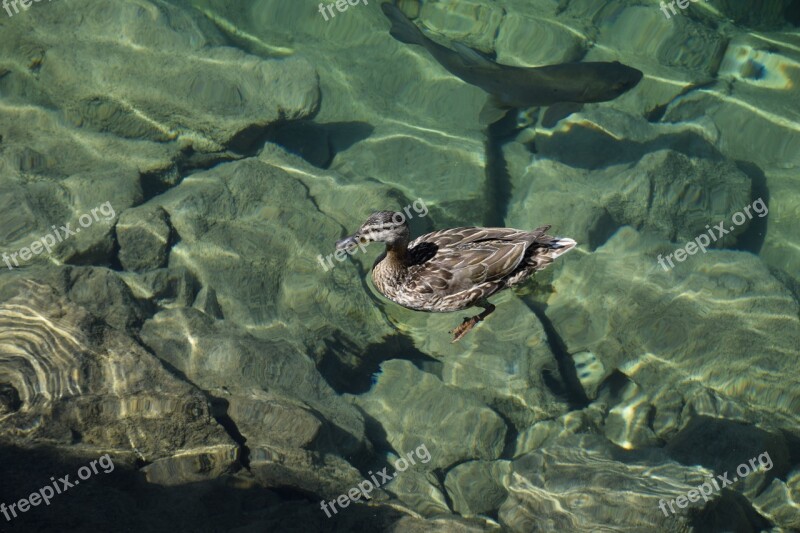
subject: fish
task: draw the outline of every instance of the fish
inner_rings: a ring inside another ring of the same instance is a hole
[[[453,50],[430,39],[396,6],[389,2],[383,2],[380,8],[391,23],[390,35],[400,42],[423,46],[442,67],[465,82],[478,87],[490,95],[489,99],[480,114],[480,122],[487,125],[499,121],[511,109],[535,107],[556,106],[574,110],[576,105],[609,101],[614,99],[634,88],[644,76],[640,70],[617,62],[574,62],[535,67],[517,67],[500,64],[462,43],[452,42]]]

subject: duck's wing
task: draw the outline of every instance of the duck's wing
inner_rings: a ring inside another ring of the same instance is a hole
[[[440,247],[447,247],[476,242],[492,240],[529,240],[530,236],[543,234],[550,226],[544,226],[531,232],[510,228],[465,227],[445,229],[426,234],[419,237],[409,244],[409,248],[413,248],[421,243],[430,243]]]
[[[413,256],[416,247],[423,249],[429,246],[434,246],[427,255],[421,253],[419,258],[425,260],[409,266],[408,275],[405,280],[406,288],[421,293],[437,293],[443,296],[455,294],[485,284],[492,284],[500,281],[509,276],[519,267],[525,256],[525,251],[536,238],[535,232],[528,232],[506,228],[455,228],[428,234],[414,241],[411,251]]]

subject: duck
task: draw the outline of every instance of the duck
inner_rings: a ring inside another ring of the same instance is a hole
[[[574,239],[546,235],[551,225],[544,225],[530,231],[501,227],[460,227],[438,230],[410,240],[409,226],[402,213],[393,211],[379,211],[371,214],[355,233],[336,242],[336,249],[346,251],[351,255],[357,245],[363,250],[369,243],[381,242],[385,244],[385,250],[376,260],[371,270],[373,285],[385,298],[408,309],[425,312],[454,312],[478,306],[484,310],[475,316],[467,317],[451,332],[453,343],[457,342],[495,310],[495,306],[488,301],[489,297],[501,291],[520,284],[537,271],[545,269],[557,258],[577,246]]]

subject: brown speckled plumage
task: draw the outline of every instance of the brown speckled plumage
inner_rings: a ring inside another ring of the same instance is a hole
[[[371,242],[386,242],[386,251],[375,263],[372,270],[373,281],[379,292],[389,299],[409,309],[431,312],[451,312],[477,305],[486,309],[480,315],[466,319],[455,331],[454,343],[495,308],[485,300],[500,290],[519,284],[534,272],[546,268],[555,258],[575,247],[575,240],[545,235],[550,226],[543,226],[532,231],[503,228],[464,227],[439,230],[422,236],[410,242],[408,227],[401,215],[390,210],[372,214],[356,234],[336,243],[339,249]]]

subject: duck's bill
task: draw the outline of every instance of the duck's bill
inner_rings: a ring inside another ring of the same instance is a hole
[[[349,250],[353,250],[359,245],[359,241],[356,235],[352,235],[341,240],[337,241],[335,247],[337,251],[342,250],[348,251]]]

